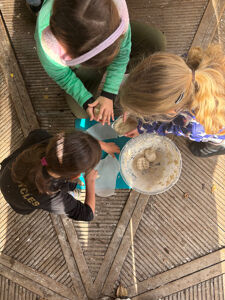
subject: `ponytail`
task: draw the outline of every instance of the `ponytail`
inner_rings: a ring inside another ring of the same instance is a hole
[[[220,46],[216,45],[212,45],[205,51],[199,48],[195,48],[191,49],[188,55],[187,64],[195,70],[195,84],[196,88],[191,105],[191,111],[194,111],[196,119],[199,123],[203,125],[206,133],[209,134],[215,134],[220,135],[225,133],[225,61],[225,57]]]
[[[47,147],[46,143],[38,144],[34,145],[27,149],[22,152],[15,160],[12,165],[12,169],[11,174],[12,174],[12,178],[15,182],[24,184],[28,187],[31,192],[37,189],[41,193],[48,189],[49,181],[50,178],[45,178],[43,172],[43,167],[41,164],[41,158],[45,155],[46,147]]]

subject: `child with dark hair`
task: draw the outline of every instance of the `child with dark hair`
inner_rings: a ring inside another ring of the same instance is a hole
[[[148,26],[134,23],[130,28],[128,10],[125,0],[44,0],[38,16],[35,37],[37,44],[37,49],[40,60],[47,73],[67,92],[66,99],[69,106],[76,117],[95,119],[103,124],[106,122],[110,124],[111,117],[114,121],[113,102],[117,95],[126,70],[130,55],[131,47],[131,29],[135,33],[136,39],[134,36],[131,57],[140,56],[164,49],[165,45],[165,39],[161,32]],[[94,98],[105,72],[106,76],[101,94],[97,99]],[[100,111],[97,117],[94,114],[94,108],[100,105]]]
[[[97,174],[94,168],[100,160],[101,156],[101,148],[112,155],[115,152],[119,153],[119,148],[113,143],[108,143],[100,142],[88,134],[80,131],[75,131],[69,134],[63,133],[52,136],[45,131],[37,129],[31,132],[20,148],[2,162],[1,165],[0,188],[5,199],[16,212],[22,214],[28,214],[32,212],[36,209],[42,209],[57,214],[64,214],[71,218],[76,220],[89,221],[93,220],[95,209],[95,181]],[[78,201],[68,192],[73,191],[76,187],[76,180],[81,173],[85,173],[86,189],[86,196],[85,203]]]
[[[45,0],[38,15],[35,37],[37,44],[37,49],[40,60],[47,73],[67,92],[66,99],[70,108],[76,117],[94,119],[94,107],[99,104],[101,109],[101,115],[103,122],[107,121],[109,124],[111,117],[113,120],[113,101],[117,94],[127,66],[129,59],[131,44],[131,35],[129,25],[128,13],[125,0],[63,0]],[[100,96],[95,100],[94,98],[105,71],[107,71],[106,79]]]
[[[192,48],[189,52],[186,62],[180,57],[174,54],[161,52],[155,53],[147,58],[132,71],[121,89],[120,98],[121,107],[126,111],[140,118],[138,128],[125,134],[130,137],[134,137],[145,132],[150,133],[156,133],[160,135],[165,135],[170,133],[179,136],[186,136],[192,141],[189,145],[189,149],[195,156],[202,157],[207,157],[225,154],[225,55],[219,45],[211,45],[205,50],[198,48]]]

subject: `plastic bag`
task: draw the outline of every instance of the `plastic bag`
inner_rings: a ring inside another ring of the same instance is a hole
[[[96,179],[95,188],[96,192],[95,190],[96,195],[100,196],[101,197],[107,197],[115,194],[115,191],[117,176],[119,172],[120,168],[119,163],[116,158],[114,158],[109,155],[107,155],[104,159],[103,158],[95,168],[98,172],[99,177]]]
[[[106,124],[104,126],[100,123],[98,123],[88,129],[87,132],[91,135],[97,139],[102,141],[103,140],[111,139],[116,138],[118,137],[117,133],[111,128],[112,127]]]

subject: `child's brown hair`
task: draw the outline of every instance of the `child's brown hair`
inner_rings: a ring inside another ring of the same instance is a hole
[[[154,117],[159,120],[162,115],[169,115],[171,112],[174,116],[182,110],[187,110],[194,114],[198,122],[203,125],[207,134],[218,134],[220,130],[224,128],[225,124],[225,56],[219,45],[212,45],[205,51],[200,48],[192,48],[188,54],[187,62],[178,56],[173,54],[161,52],[156,53],[147,58],[133,70],[121,88],[120,97],[120,102],[123,108],[133,114],[144,117]],[[224,134],[224,131],[219,133]]]
[[[120,23],[120,17],[117,8],[112,0],[54,0],[53,11],[50,20],[50,29],[58,41],[66,48],[67,54],[71,56],[73,59],[80,56],[93,49],[110,36],[118,27]],[[111,62],[118,53],[120,46],[120,38],[110,46],[97,55],[82,64],[91,67],[101,67],[106,66],[111,63]]]
[[[29,190],[37,190],[41,193],[46,193],[51,192],[50,181],[50,176],[46,176],[47,171],[52,172],[63,178],[69,178],[74,177],[83,172],[88,172],[96,166],[101,157],[101,148],[98,141],[88,134],[79,131],[75,131],[72,133],[61,133],[51,138],[47,143],[45,142],[34,145],[23,151],[16,159],[12,166],[12,177],[15,182],[26,184]],[[41,165],[41,160],[44,156],[47,162],[47,166]]]

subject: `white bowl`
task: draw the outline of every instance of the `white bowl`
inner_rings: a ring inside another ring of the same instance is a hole
[[[120,156],[120,172],[125,182],[133,189],[141,193],[152,195],[162,193],[170,189],[178,180],[180,176],[182,167],[182,158],[179,150],[173,142],[168,138],[164,136],[159,136],[155,134],[150,134],[146,133],[139,136],[128,141],[121,151]],[[144,149],[150,148],[156,152],[157,157],[155,162],[151,163],[149,169],[141,171],[136,169],[136,161],[138,156],[144,155]]]

